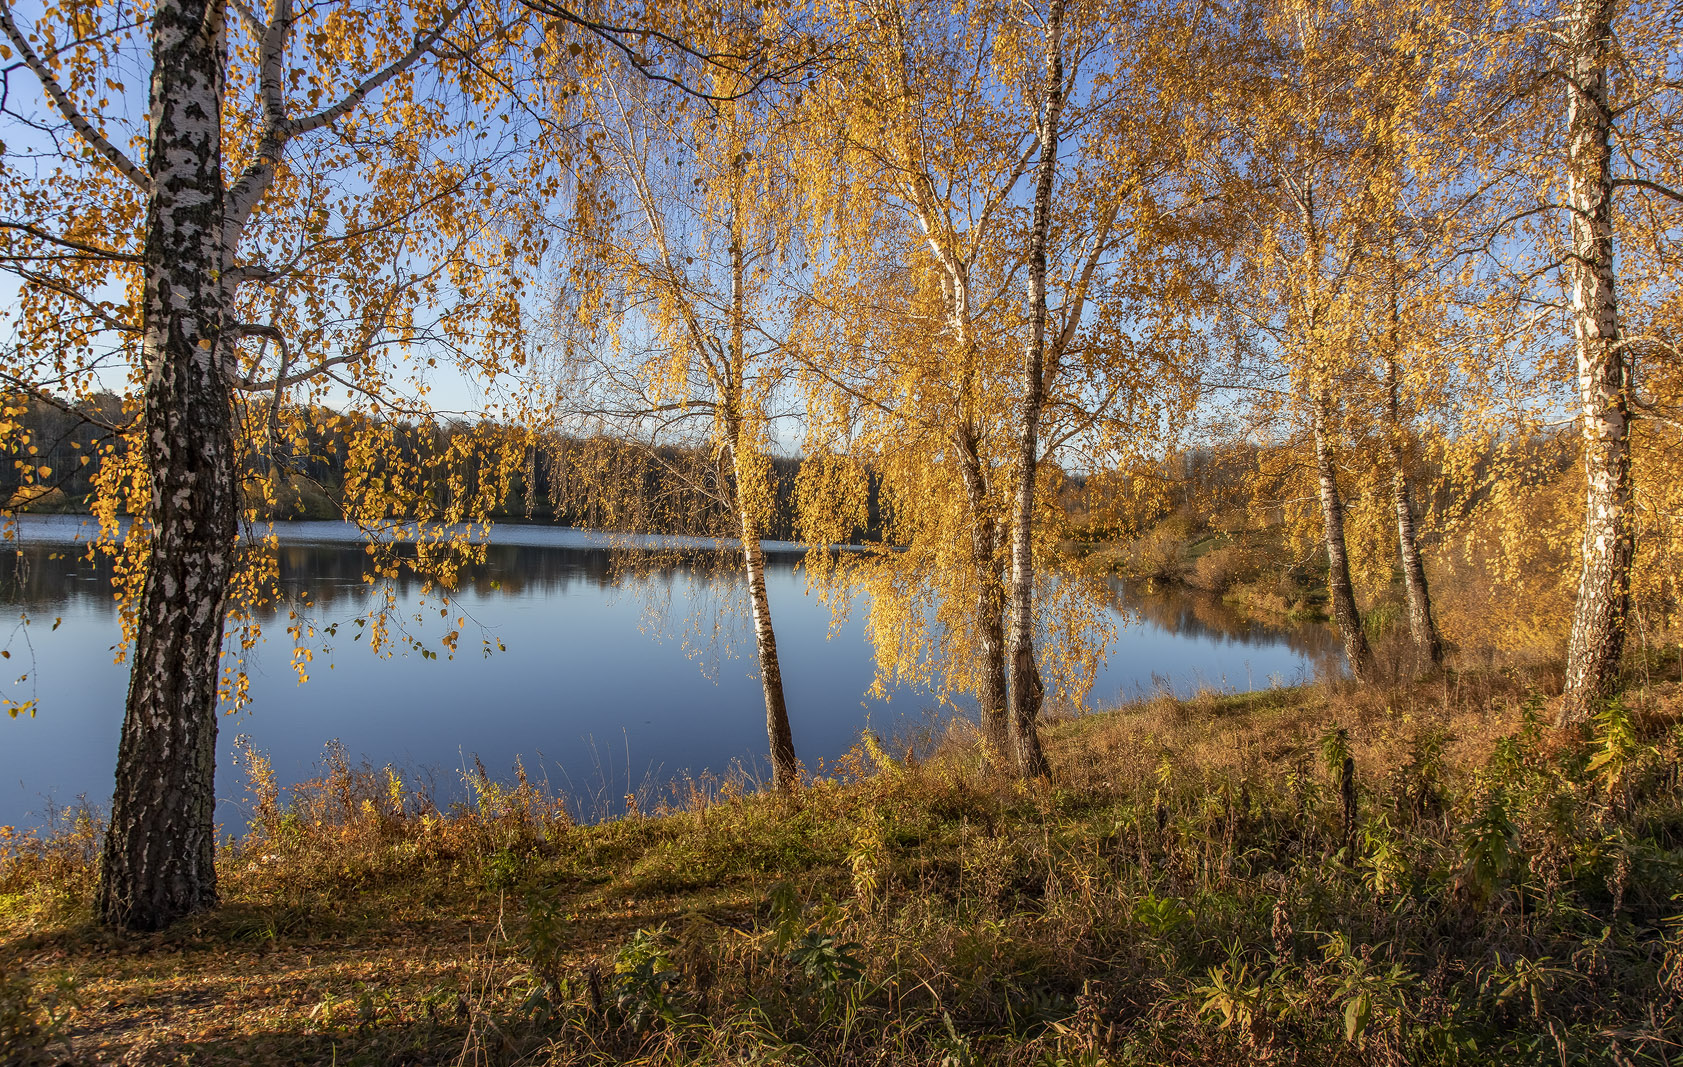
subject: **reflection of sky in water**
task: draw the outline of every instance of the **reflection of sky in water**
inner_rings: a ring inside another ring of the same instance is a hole
[[[415,624],[417,584],[399,586],[399,601],[415,634],[434,648],[459,613],[469,616],[455,661],[424,660],[414,652],[379,659],[360,647],[350,620],[385,594],[361,582],[363,553],[352,544],[284,544],[280,560],[283,585],[309,594],[318,623],[342,620],[330,655],[318,652],[301,687],[289,665],[291,644],[277,621],[265,642],[246,655],[253,699],[246,712],[222,719],[218,795],[235,797],[241,787],[229,760],[233,739],[242,732],[270,754],[284,784],[310,775],[326,741],[338,738],[352,757],[434,771],[440,800],[448,799],[476,754],[497,775],[522,755],[529,772],[596,811],[598,796],[616,803],[628,788],[684,771],[725,770],[734,759],[764,767],[764,710],[753,662],[752,628],[737,608],[740,583],[681,568],[616,582],[600,540],[583,532],[532,527],[498,527],[488,565],[463,585],[447,623],[434,608]],[[96,804],[108,803],[127,674],[111,660],[120,637],[106,574],[47,540],[74,532],[75,519],[25,520],[26,554],[18,565],[0,565],[0,602],[29,611],[34,625],[0,624],[6,697],[39,700],[37,717],[0,722],[0,823],[37,824],[49,797],[61,805],[83,793]],[[1120,624],[1089,701],[1100,706],[1168,684],[1183,693],[1202,684],[1242,689],[1309,677],[1327,636],[1319,627],[1283,632],[1234,621],[1212,602],[1121,597],[1142,618]],[[858,610],[830,637],[830,612],[806,590],[793,555],[772,555],[768,585],[797,751],[811,768],[846,751],[868,717],[879,732],[928,717],[932,698],[902,690],[887,703],[866,698],[874,667]],[[481,656],[481,636],[502,641],[508,651]],[[238,809],[225,803],[219,815],[230,828],[244,821]],[[336,529],[325,525],[290,529],[292,535]]]

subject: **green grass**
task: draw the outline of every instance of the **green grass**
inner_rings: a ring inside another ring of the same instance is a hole
[[[473,803],[445,816],[424,810],[387,771],[347,766],[267,806],[245,842],[221,856],[224,908],[151,938],[117,938],[88,917],[96,825],[80,824],[49,840],[8,840],[0,877],[0,1029],[16,1062],[262,1063],[1371,1064],[1683,1063],[1682,812],[1673,690],[1631,694],[1583,738],[1546,729],[1521,680],[1469,675],[1380,692],[1311,687],[1155,700],[1047,727],[1055,780],[1025,787],[987,775],[971,737],[959,730],[906,765],[862,748],[795,798],[754,795],[735,782],[701,781],[650,814],[579,827],[531,783],[473,782]]]

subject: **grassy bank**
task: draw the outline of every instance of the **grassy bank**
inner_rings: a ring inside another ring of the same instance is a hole
[[[1122,1064],[1683,1063],[1683,903],[1683,793],[1674,689],[1650,689],[1611,709],[1590,738],[1564,738],[1537,723],[1541,705],[1513,678],[1468,676],[1382,693],[1306,688],[1152,701],[1055,725],[1046,732],[1057,780],[1025,789],[988,777],[975,742],[956,733],[910,762],[864,746],[795,798],[748,795],[728,781],[692,782],[657,812],[581,827],[531,783],[472,782],[473,803],[448,815],[425,810],[395,774],[338,763],[324,779],[283,795],[270,788],[260,755],[246,761],[258,792],[250,836],[221,856],[224,909],[152,938],[115,938],[88,919],[97,827],[83,820],[47,840],[10,837],[0,873],[0,1033],[9,1063],[507,1063]]]

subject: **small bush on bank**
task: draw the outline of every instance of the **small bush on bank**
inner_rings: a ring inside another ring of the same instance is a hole
[[[1179,582],[1184,580],[1191,566],[1185,525],[1172,519],[1164,522],[1126,544],[1117,563],[1118,570],[1126,577],[1141,581]]]
[[[1224,593],[1238,583],[1256,580],[1262,569],[1261,561],[1250,547],[1239,541],[1222,545],[1198,556],[1187,584],[1214,593]]]

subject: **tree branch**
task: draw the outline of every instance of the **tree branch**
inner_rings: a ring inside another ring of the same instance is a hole
[[[461,0],[447,12],[436,27],[426,33],[418,35],[412,47],[402,55],[363,81],[337,103],[311,116],[284,122],[279,130],[284,140],[309,133],[335,122],[360,105],[366,97],[403,72],[422,56],[431,51],[438,41],[473,0]]]
[[[152,182],[148,174],[110,141],[83,115],[60,85],[52,72],[31,46],[13,19],[9,3],[0,0],[0,29],[19,51],[26,64],[39,81],[58,112],[83,140],[141,191],[150,192]]]
[[[1610,184],[1615,188],[1628,187],[1641,189],[1658,193],[1663,196],[1683,204],[1683,192],[1650,180],[1638,178],[1614,178]]]
[[[554,18],[583,30],[617,50],[633,68],[648,80],[668,85],[690,96],[715,103],[729,103],[753,94],[768,81],[780,83],[819,58],[816,54],[755,75],[749,75],[760,59],[752,53],[746,54],[704,52],[686,45],[678,38],[657,30],[619,26],[586,18],[565,5],[544,0],[519,0],[529,10]],[[630,36],[651,39],[675,49],[682,55],[706,65],[721,67],[747,77],[747,87],[738,92],[724,95],[708,93],[677,78],[659,73],[651,60],[630,46],[623,38]]]
[[[140,263],[144,259],[141,255],[121,252],[55,235],[29,223],[0,219],[0,228],[18,231],[45,242],[101,259],[135,263]]]

